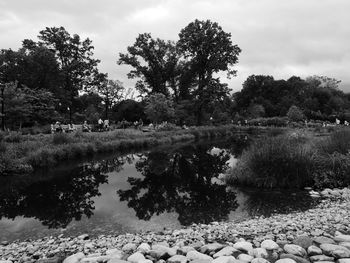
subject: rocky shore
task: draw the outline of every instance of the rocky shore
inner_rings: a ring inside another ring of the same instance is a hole
[[[156,233],[151,232],[113,236],[100,236],[96,238],[90,238],[87,234],[76,237],[67,237],[61,236],[51,237],[25,242],[1,243],[0,248],[0,263],[29,262],[52,263],[62,262],[67,263],[93,263],[98,262],[121,263],[150,263],[154,262],[163,263],[211,263],[266,263],[270,262],[285,263],[331,262],[344,263],[350,263],[350,189],[331,190],[326,189],[321,192],[310,191],[310,195],[316,198],[324,198],[318,206],[305,212],[298,212],[287,214],[277,214],[267,218],[259,217],[238,223],[232,222],[214,222],[210,224],[194,224],[190,227],[178,230],[166,230]]]

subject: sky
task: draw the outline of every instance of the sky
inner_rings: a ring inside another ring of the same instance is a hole
[[[134,43],[138,34],[147,32],[156,38],[177,41],[180,30],[196,19],[204,20],[209,19],[219,23],[225,32],[231,33],[233,43],[238,45],[242,50],[236,68],[238,72],[236,77],[229,80],[222,73],[222,81],[228,83],[232,91],[239,91],[245,79],[252,74],[272,75],[276,79],[287,79],[294,75],[304,78],[313,75],[323,75],[341,80],[340,89],[350,92],[350,0],[97,0],[0,0],[0,49],[18,49],[23,39],[37,40],[38,33],[46,27],[64,27],[71,34],[77,34],[84,38],[89,37],[93,42],[95,57],[101,60],[99,67],[100,71],[108,74],[109,78],[121,80],[126,87],[133,87],[136,81],[126,78],[131,67],[124,65],[117,65],[118,53],[126,53],[126,48]]]

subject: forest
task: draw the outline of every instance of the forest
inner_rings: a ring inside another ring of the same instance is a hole
[[[0,49],[0,77],[1,129],[19,130],[28,127],[39,127],[56,122],[80,124],[85,121],[94,125],[99,118],[109,119],[111,123],[117,123],[123,120],[133,122],[142,119],[143,123],[168,121],[177,125],[190,125],[225,124],[260,118],[287,117],[293,121],[315,120],[335,122],[336,117],[343,122],[350,119],[350,95],[339,89],[340,80],[324,76],[311,76],[304,79],[297,76],[292,76],[286,80],[267,75],[252,75],[247,78],[238,92],[233,92],[233,88],[221,80],[218,73],[226,73],[228,77],[235,77],[237,73],[235,68],[242,50],[233,42],[231,33],[225,32],[218,23],[207,20],[196,20],[190,23],[179,32],[177,42],[155,38],[149,33],[142,33],[137,36],[134,43],[126,48],[126,52],[112,55],[116,57],[117,65],[128,65],[131,69],[127,77],[136,81],[135,87],[125,87],[121,81],[109,78],[107,73],[100,72],[99,67],[100,60],[94,57],[94,44],[89,38],[83,39],[77,34],[71,34],[63,27],[48,27],[39,32],[37,40],[24,39],[19,50]]]

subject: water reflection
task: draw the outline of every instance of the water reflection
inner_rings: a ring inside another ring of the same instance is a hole
[[[206,223],[219,220],[227,220],[230,212],[238,207],[234,192],[226,191],[226,187],[212,182],[212,178],[216,178],[228,168],[228,161],[231,157],[224,149],[214,154],[210,151],[212,147],[205,145],[189,145],[172,152],[159,150],[145,154],[135,163],[136,169],[144,176],[141,178],[129,177],[128,181],[131,186],[129,190],[117,190],[121,201],[127,201],[129,207],[134,209],[138,218],[144,220],[149,220],[154,214],[158,215],[165,212],[177,212],[179,222],[183,225],[188,225],[194,222],[199,223]]]
[[[25,178],[21,183],[17,183],[15,187],[12,185],[5,186],[0,193],[0,219],[4,217],[9,219],[13,219],[18,216],[30,218],[35,218],[41,221],[43,225],[53,228],[64,227],[68,225],[73,219],[80,220],[83,214],[89,218],[93,213],[94,205],[93,197],[99,196],[99,186],[103,183],[107,183],[107,175],[100,171],[108,170],[108,164],[101,165],[91,162],[74,169],[63,176],[55,176],[48,180],[43,179],[35,182],[29,182]]]

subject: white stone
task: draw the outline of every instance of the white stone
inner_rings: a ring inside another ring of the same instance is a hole
[[[276,263],[295,263],[297,262],[292,259],[288,258],[283,258],[285,259],[280,259],[275,262]]]
[[[63,262],[64,263],[76,263],[78,262],[85,257],[84,253],[80,252],[75,254],[74,254],[66,258]]]
[[[139,252],[135,252],[134,254],[130,255],[127,259],[127,261],[134,263],[138,263],[143,260],[145,260],[145,259],[144,255]]]
[[[186,263],[188,260],[186,256],[180,255],[175,255],[173,256],[167,260],[167,262],[172,263]]]
[[[306,250],[300,246],[293,244],[287,244],[284,246],[284,250],[286,253],[298,256],[303,257],[307,254]]]
[[[151,249],[150,245],[146,243],[144,243],[140,244],[137,248],[137,252],[138,251],[142,253],[148,253]]]
[[[236,258],[239,260],[245,262],[251,262],[254,258],[255,257],[245,254],[241,254]]]
[[[272,240],[264,240],[261,244],[261,248],[263,248],[267,250],[275,250],[279,248],[279,245],[275,242]]]
[[[268,257],[268,253],[266,249],[261,247],[259,248],[255,248],[251,251],[253,252],[250,254],[256,258],[266,258]]]
[[[238,250],[230,246],[227,246],[223,248],[212,256],[215,258],[217,258],[221,256],[230,256],[234,254],[232,253],[238,252]]]
[[[195,251],[189,251],[186,256],[189,260],[197,260],[195,259],[204,260],[208,260],[212,261],[213,259],[213,258],[205,254],[198,252],[194,250]]]
[[[217,258],[212,261],[212,263],[235,263],[236,261],[234,257],[232,256],[221,256]]]
[[[247,252],[251,251],[253,249],[253,245],[249,242],[244,241],[241,241],[237,242],[232,246],[236,249]]]
[[[271,263],[269,261],[263,258],[255,258],[250,262],[253,263]]]

